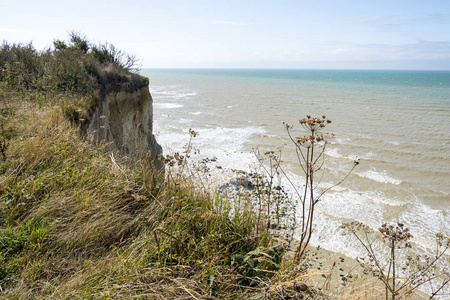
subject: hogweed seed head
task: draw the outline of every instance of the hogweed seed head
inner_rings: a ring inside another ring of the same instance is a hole
[[[198,134],[199,133],[195,131],[190,128],[189,130],[189,134],[193,137],[196,137]]]
[[[328,118],[327,120],[325,115],[322,115],[322,118],[316,117],[311,117],[311,115],[307,115],[306,118],[299,120],[299,123],[307,130],[314,132],[323,129],[328,124],[332,122]]]
[[[395,242],[407,241],[413,237],[408,228],[404,227],[404,223],[397,223],[397,225],[391,225],[393,224],[388,225],[385,223],[377,230],[383,235],[383,239]]]

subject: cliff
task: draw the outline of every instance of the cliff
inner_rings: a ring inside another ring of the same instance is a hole
[[[134,74],[130,81],[119,81],[109,80],[108,84],[104,85],[99,101],[91,108],[90,117],[85,127],[85,132],[89,138],[95,141],[100,139],[106,141],[112,150],[117,150],[126,155],[132,157],[145,157],[153,162],[154,166],[161,170],[162,164],[157,158],[158,154],[162,153],[162,147],[156,142],[153,132],[153,101],[148,86],[148,79]],[[136,84],[136,78],[140,79],[139,84]]]

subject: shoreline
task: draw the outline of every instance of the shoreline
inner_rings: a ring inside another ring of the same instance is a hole
[[[363,299],[380,299],[385,297],[385,287],[381,281],[370,273],[364,271],[364,269],[357,260],[346,253],[331,249],[327,249],[310,243],[307,247],[306,259],[303,263],[308,262],[312,271],[307,281],[312,283],[312,286],[321,286],[325,287],[336,295],[342,296],[350,293],[360,295]],[[202,174],[197,174],[197,176],[204,176],[205,178],[198,178],[202,183],[197,187],[205,189],[212,195],[217,194],[219,198],[223,198],[230,204],[238,200],[241,205],[245,205],[240,199],[247,199],[247,205],[250,201],[254,213],[258,212],[257,204],[250,194],[254,191],[255,183],[253,182],[254,178],[250,172],[232,169],[221,165],[218,158],[214,157],[190,161],[197,170],[204,170]],[[298,242],[295,238],[295,229],[289,227],[293,224],[289,224],[289,220],[285,223],[281,225],[285,220],[281,219],[279,226],[274,232],[276,238],[279,238],[288,244],[288,249],[283,259],[288,262],[292,261]],[[418,300],[427,299],[426,295],[427,294],[417,289],[410,299]],[[282,204],[282,209],[294,209],[291,203],[289,203],[290,198],[287,196]],[[290,237],[288,232],[289,228],[292,231]],[[360,257],[366,257],[364,252]],[[287,234],[290,241],[285,238]]]

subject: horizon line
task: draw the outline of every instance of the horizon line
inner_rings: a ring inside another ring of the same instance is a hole
[[[321,70],[326,71],[427,71],[446,72],[450,72],[450,69],[380,69],[358,68],[285,68],[263,67],[247,67],[249,68],[241,67],[143,67],[138,70],[150,69],[157,70],[294,70],[313,71],[317,71]]]

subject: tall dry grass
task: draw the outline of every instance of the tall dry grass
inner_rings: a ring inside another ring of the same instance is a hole
[[[257,285],[274,274],[265,270],[266,263],[261,260],[271,249],[268,235],[258,233],[255,219],[249,209],[230,214],[231,207],[226,199],[215,198],[197,189],[184,176],[172,176],[172,180],[164,181],[145,159],[122,158],[120,153],[109,153],[105,145],[88,143],[79,133],[78,127],[65,116],[63,107],[50,104],[41,106],[33,100],[34,94],[25,100],[22,93],[3,88],[0,93],[2,117],[2,135],[6,143],[5,158],[0,160],[0,297],[15,299],[116,298],[128,299],[132,297],[153,299],[186,297],[195,299],[234,298],[238,295],[257,294],[263,289]],[[247,262],[260,263],[257,273]],[[246,262],[239,261],[238,257],[247,257]],[[259,253],[252,253],[257,248]]]

